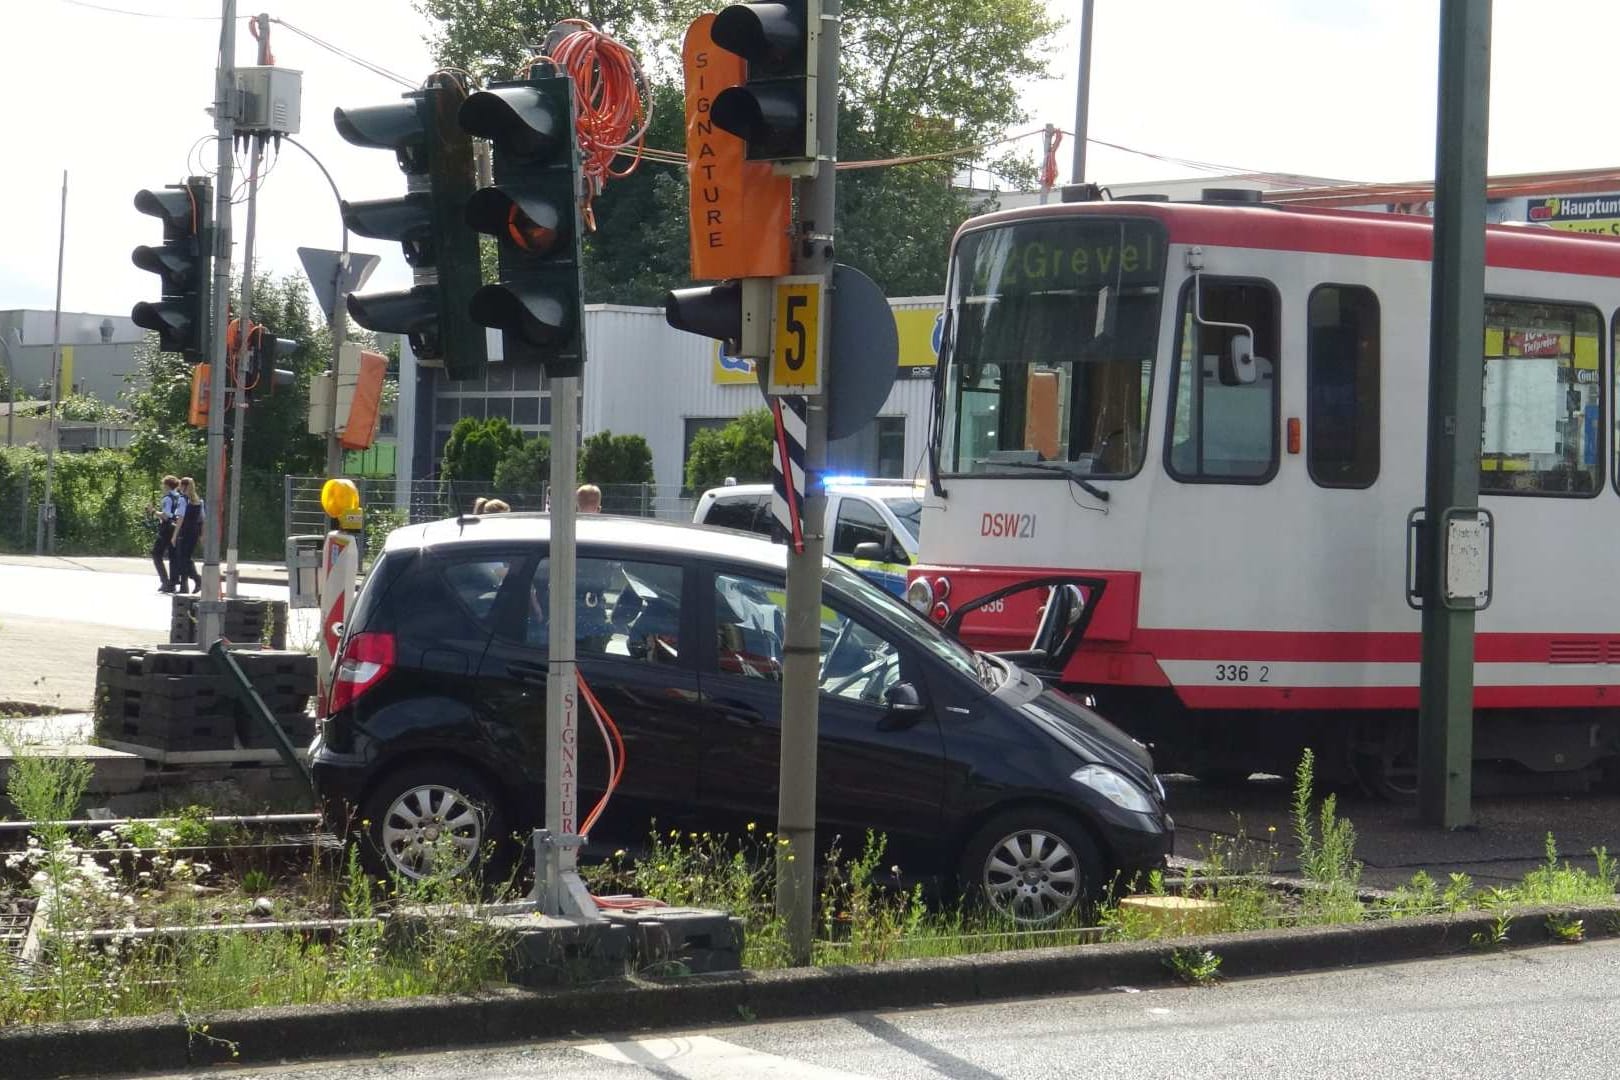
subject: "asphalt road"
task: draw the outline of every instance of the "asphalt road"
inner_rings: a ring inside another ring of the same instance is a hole
[[[297,1080],[493,1080],[532,1078],[726,1080],[858,1080],[864,1078],[975,1080],[1074,1077],[1186,1080],[1332,1077],[1336,1080],[1539,1077],[1575,1080],[1612,1077],[1613,1027],[1620,1019],[1620,943],[1591,943],[1235,983],[1202,989],[1167,989],[910,1011],[853,1014],[816,1021],[735,1026],[698,1033],[599,1039],[239,1071],[229,1076]]]
[[[102,645],[147,645],[167,641],[172,597],[158,593],[155,570],[132,560],[34,560],[8,556],[0,562],[0,702],[25,702],[72,710],[89,709],[94,697],[96,649]],[[239,595],[284,599],[286,587],[243,583]],[[295,614],[304,617],[289,628],[289,644],[304,640],[299,634],[314,635],[314,623],[304,611]]]

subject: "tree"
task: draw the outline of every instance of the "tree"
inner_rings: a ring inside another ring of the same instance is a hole
[[[579,460],[579,477],[584,482],[599,485],[638,484],[654,482],[654,475],[651,449],[643,436],[634,434],[616,436],[610,431],[602,431],[584,439]]]
[[[275,358],[275,366],[295,372],[295,384],[271,393],[268,383],[261,383],[252,396],[245,416],[243,461],[247,471],[280,475],[317,473],[324,465],[324,441],[306,431],[310,376],[325,370],[331,354],[328,330],[313,320],[306,285],[296,276],[273,279],[267,275],[255,278],[252,320],[266,328],[266,334],[296,342],[293,353]],[[154,475],[170,472],[201,477],[205,473],[206,431],[188,424],[192,366],[182,355],[157,352],[154,336],[135,350],[136,369],[127,380],[123,397],[136,429],[130,447],[136,464]],[[350,328],[350,340],[362,343],[371,340],[364,330]],[[233,286],[233,296],[239,296],[239,286]]]
[[[498,493],[504,494],[522,491],[537,491],[550,481],[550,444],[546,436],[535,436],[507,449],[495,467],[493,481]]]
[[[774,446],[774,424],[769,410],[760,409],[745,413],[722,428],[700,431],[691,444],[686,467],[686,487],[695,493],[722,484],[729,477],[743,483],[770,479],[772,454]]]
[[[498,464],[506,454],[522,444],[523,435],[504,419],[499,417],[486,420],[464,417],[457,421],[446,444],[441,464],[441,478],[448,481],[467,482],[493,482]]]

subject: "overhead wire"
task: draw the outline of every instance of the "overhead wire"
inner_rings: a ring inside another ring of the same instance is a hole
[[[188,21],[214,21],[220,17],[216,15],[197,15],[141,11],[94,3],[87,0],[58,0],[58,2],[95,11],[135,17],[169,20]],[[249,18],[252,16],[239,16],[238,18]]]
[[[272,17],[271,22],[285,28],[319,47],[378,75],[396,82],[410,90],[419,89],[418,84],[398,73],[383,67],[346,50],[278,17]]]

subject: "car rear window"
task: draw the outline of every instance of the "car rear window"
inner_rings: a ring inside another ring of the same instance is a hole
[[[712,502],[703,522],[706,525],[729,528],[769,535],[769,514],[764,510],[769,497],[762,495],[750,495],[737,497],[721,497]]]

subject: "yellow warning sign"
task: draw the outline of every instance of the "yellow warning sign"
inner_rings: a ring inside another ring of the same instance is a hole
[[[821,353],[824,279],[819,276],[790,276],[777,279],[775,284],[773,329],[768,392],[772,394],[791,394],[812,395],[821,393],[823,360]]]

